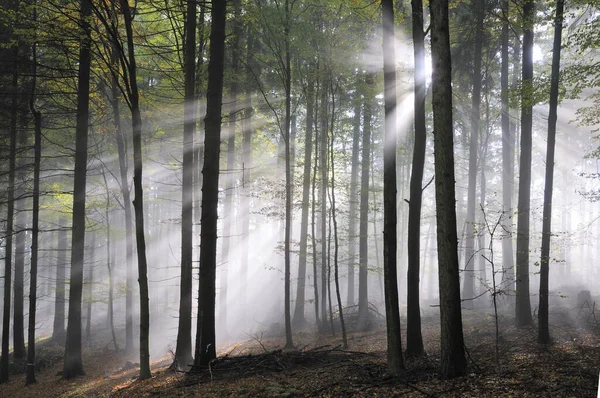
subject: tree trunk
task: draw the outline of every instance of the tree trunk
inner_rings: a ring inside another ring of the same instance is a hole
[[[425,159],[426,135],[425,101],[426,93],[425,58],[423,20],[423,7],[422,0],[412,0],[412,29],[415,65],[414,82],[414,119],[415,137],[411,172],[407,243],[408,247],[407,301],[407,343],[406,352],[407,356],[419,356],[424,354],[423,341],[421,331],[420,304],[420,282],[419,278],[420,270],[421,219],[422,201],[422,184]]]
[[[363,118],[362,154],[361,175],[360,199],[359,216],[359,289],[358,330],[365,331],[369,326],[368,289],[368,240],[369,186],[371,129],[372,107],[373,100],[372,96],[373,76],[368,73],[365,80],[368,88],[364,99]]]
[[[464,376],[466,369],[462,323],[457,242],[456,214],[452,106],[451,63],[449,32],[448,9],[448,0],[432,0],[430,4],[431,16],[431,37],[433,72],[432,81],[435,172],[436,213],[437,225],[438,263],[440,304],[441,340],[441,352],[440,375],[443,379]]]
[[[514,138],[510,124],[509,91],[509,23],[508,19],[509,11],[509,4],[508,0],[503,0],[502,5],[503,19],[501,35],[501,118],[502,140],[502,195],[503,204],[502,225],[503,229],[502,238],[502,244],[503,278],[510,278],[512,284],[514,263],[514,258],[512,228],[512,204],[514,177]]]
[[[67,219],[63,216],[59,216],[58,225],[59,230],[58,233],[56,271],[55,300],[54,307],[54,314],[52,339],[60,344],[64,344],[65,332],[65,304],[66,282],[65,278],[66,270],[66,265],[67,239]]]
[[[125,264],[126,274],[125,313],[125,351],[130,353],[133,349],[133,293],[134,289],[133,268],[133,245],[132,214],[128,172],[129,167],[128,154],[126,140],[122,131],[119,100],[120,93],[117,80],[114,75],[111,84],[111,102],[113,113],[113,120],[115,127],[115,139],[117,144],[120,178],[120,186],[125,216],[124,220],[125,226]],[[111,62],[115,65],[118,57],[116,44],[114,45]]]
[[[310,199],[310,184],[313,137],[314,89],[314,81],[309,79],[306,93],[307,97],[306,124],[304,155],[304,167],[303,178],[301,219],[299,256],[298,277],[293,323],[294,327],[302,327],[306,322],[304,313],[305,299],[306,269],[307,260],[308,226],[308,219]]]
[[[87,153],[90,83],[91,45],[91,28],[89,23],[92,13],[92,5],[90,0],[82,0],[80,14],[82,30],[79,57],[78,88],[76,133],[76,146],[73,200],[71,263],[69,286],[69,305],[63,377],[67,379],[79,376],[84,374],[81,351],[81,314],[82,300],[85,227],[86,219],[85,215],[86,193]]]
[[[32,48],[32,73],[31,94],[29,100],[29,107],[34,119],[34,165],[33,188],[32,232],[31,257],[30,276],[29,299],[28,339],[27,354],[26,385],[32,384],[36,382],[35,373],[35,341],[37,294],[38,256],[39,234],[39,214],[40,182],[41,144],[41,113],[35,109],[35,103],[36,84],[37,74],[37,50],[35,41]],[[37,8],[33,9],[33,21],[37,23]]]
[[[285,155],[286,191],[285,216],[285,227],[284,260],[285,265],[284,274],[285,283],[284,290],[284,314],[286,341],[285,348],[289,349],[293,348],[290,307],[291,294],[290,289],[291,285],[290,274],[291,268],[290,247],[292,220],[292,190],[293,180],[291,160],[292,140],[290,131],[291,117],[291,64],[290,41],[290,29],[291,19],[289,5],[289,0],[285,0],[285,25],[284,29],[285,43],[285,119],[284,123]]]
[[[16,211],[15,240],[14,281],[13,312],[13,354],[16,359],[25,359],[26,353],[24,331],[24,280],[26,235],[27,223],[26,218],[25,191],[24,186],[26,177],[25,169],[27,166],[27,161],[23,152],[27,146],[27,139],[25,115],[22,115],[18,134],[19,142],[17,150],[23,154],[17,159],[17,184],[15,188]]]
[[[474,0],[472,5],[475,10],[477,20],[476,21],[473,74],[472,81],[470,133],[469,155],[468,190],[467,196],[465,253],[464,268],[465,270],[462,299],[466,300],[464,304],[466,308],[473,308],[474,304],[473,300],[475,293],[475,276],[474,272],[475,266],[475,236],[476,232],[475,223],[476,221],[475,216],[478,160],[477,159],[479,148],[478,140],[480,132],[480,125],[481,109],[480,111],[482,77],[481,68],[483,37],[484,5],[482,0]]]
[[[327,86],[328,88],[327,78],[323,77],[321,84],[320,117],[320,132],[319,163],[321,175],[320,199],[321,209],[321,268],[321,300],[322,327],[324,332],[327,327],[326,316],[327,310],[326,306],[327,288],[327,219],[327,193],[328,185],[327,152],[328,144],[327,107],[328,93]]]
[[[401,339],[397,274],[397,214],[396,197],[397,193],[396,180],[396,164],[397,130],[395,113],[397,100],[396,81],[395,36],[394,29],[394,9],[392,0],[382,0],[383,18],[383,58],[384,80],[385,126],[384,153],[384,239],[383,243],[384,263],[384,283],[387,336],[387,354],[388,372],[398,375],[404,368]]]
[[[315,318],[316,324],[320,333],[324,328],[323,324],[325,317],[324,313],[322,313],[322,321],[319,312],[320,308],[318,282],[318,260],[317,241],[316,237],[318,232],[316,229],[316,211],[317,201],[316,190],[318,170],[320,154],[319,147],[320,138],[318,129],[317,129],[315,124],[315,136],[314,143],[315,149],[312,184],[311,189],[312,204],[311,209],[311,236],[313,264],[313,292],[314,296]]]
[[[523,42],[521,105],[521,140],[519,174],[517,237],[516,262],[517,273],[516,286],[516,326],[527,326],[533,323],[531,314],[529,280],[529,248],[530,226],[530,202],[531,180],[532,146],[532,116],[533,100],[532,96],[533,62],[533,33],[535,11],[534,0],[527,0],[523,7],[523,29],[524,33]]]
[[[563,20],[564,0],[557,0],[554,28],[553,56],[552,61],[550,98],[548,124],[548,133],[546,163],[546,170],[544,196],[543,219],[541,254],[540,293],[538,319],[539,320],[538,341],[541,344],[550,344],[550,336],[548,322],[548,296],[551,228],[554,167],[557,115],[560,71],[560,56],[561,49]]]
[[[90,247],[89,267],[87,285],[88,285],[87,294],[87,304],[86,327],[86,340],[88,344],[90,344],[91,332],[92,304],[93,306],[93,292],[94,276],[95,258],[96,234],[94,231],[92,234],[92,241]]]
[[[252,88],[248,82],[254,80],[253,70],[251,69],[252,55],[254,48],[254,39],[248,26],[247,33],[246,77],[244,112],[244,117],[242,121],[242,145],[243,169],[242,188],[245,188],[245,184],[251,182],[252,158],[252,145],[253,127],[252,120],[253,114],[252,99],[253,93]],[[247,292],[249,260],[250,218],[250,208],[251,204],[250,195],[246,193],[243,197],[242,216],[242,250],[240,270],[240,283],[241,287],[240,298],[240,303],[244,312],[247,310]]]
[[[347,306],[354,306],[355,296],[355,276],[356,254],[356,240],[357,208],[359,160],[361,125],[361,105],[362,97],[357,88],[354,100],[353,141],[352,139],[351,172],[349,197],[348,255],[348,279]],[[357,87],[361,84],[357,75]]]
[[[193,251],[193,195],[194,137],[196,133],[196,110],[197,106],[196,87],[196,1],[187,1],[185,29],[185,43],[184,78],[185,82],[184,109],[182,198],[181,255],[180,296],[177,342],[175,357],[175,366],[181,370],[185,370],[192,361],[191,322],[192,311]]]
[[[205,120],[205,151],[203,171],[200,264],[200,279],[199,288],[196,344],[194,366],[207,367],[212,359],[216,359],[215,338],[215,288],[218,202],[219,161],[221,134],[221,121],[225,38],[226,0],[212,0],[211,15],[210,56],[208,70],[207,109]]]
[[[343,309],[340,291],[339,274],[339,260],[338,262],[339,252],[338,227],[336,215],[335,184],[335,174],[334,151],[334,140],[335,136],[334,132],[335,108],[332,109],[331,126],[330,154],[331,176],[331,215],[333,223],[334,245],[334,279],[336,291],[336,296],[340,320],[342,335],[342,348],[347,349],[348,347],[345,322],[344,319]],[[332,96],[332,106],[335,107],[335,96]]]
[[[144,215],[142,169],[142,122],[139,105],[139,95],[137,83],[137,72],[132,22],[133,16],[127,0],[121,0],[121,6],[124,18],[127,39],[129,87],[129,99],[131,104],[134,159],[134,202],[136,240],[138,264],[138,278],[140,293],[140,380],[151,378],[149,355],[149,328],[150,320],[146,249],[144,223]]]

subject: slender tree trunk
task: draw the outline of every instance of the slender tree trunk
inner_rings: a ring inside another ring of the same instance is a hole
[[[117,144],[120,178],[120,186],[125,216],[124,220],[125,226],[125,267],[126,271],[125,316],[125,332],[126,336],[125,351],[130,353],[133,349],[133,293],[134,289],[133,268],[133,234],[132,225],[133,225],[128,172],[129,166],[128,154],[126,142],[122,128],[119,101],[120,94],[117,80],[114,76],[111,82],[111,102],[113,113],[113,120],[115,127],[115,139]],[[116,66],[118,54],[115,46],[113,50],[111,63]]]
[[[549,112],[548,123],[548,138],[547,143],[546,166],[543,215],[543,224],[541,254],[540,293],[538,318],[539,322],[538,337],[539,344],[550,344],[550,336],[548,322],[548,306],[549,272],[550,252],[552,204],[554,168],[557,114],[560,72],[560,62],[562,35],[564,0],[557,0],[556,5],[556,11],[554,27],[554,35]]]
[[[27,146],[27,140],[25,115],[22,115],[19,132],[19,144],[17,150],[23,154],[17,159],[17,168],[16,173],[18,182],[15,188],[16,211],[15,240],[14,281],[13,314],[13,354],[16,359],[25,359],[26,353],[24,331],[24,288],[26,232],[27,227],[26,214],[24,181],[26,177],[24,172],[27,165],[27,161],[23,152]]]
[[[522,72],[521,109],[521,140],[519,174],[518,212],[517,229],[517,238],[516,261],[517,270],[516,289],[516,326],[527,326],[533,323],[531,312],[529,278],[529,258],[530,214],[531,171],[532,155],[532,116],[533,100],[532,96],[533,62],[533,46],[535,7],[533,0],[527,0],[523,7],[523,29],[524,33],[523,42]]]
[[[291,64],[290,41],[290,29],[291,19],[289,5],[289,0],[285,0],[285,25],[284,29],[285,43],[285,119],[284,123],[285,157],[286,191],[285,216],[284,261],[285,265],[284,270],[284,307],[284,314],[286,341],[285,348],[289,349],[293,348],[290,307],[291,294],[290,289],[291,282],[290,278],[291,264],[290,248],[292,220],[292,187],[293,181],[291,160],[292,140],[290,131],[291,117]]]
[[[342,345],[343,349],[347,349],[348,345],[341,296],[340,292],[339,273],[339,251],[338,228],[336,213],[335,186],[335,174],[334,151],[334,143],[335,133],[334,135],[335,108],[332,109],[331,124],[330,156],[331,174],[331,196],[330,200],[331,204],[331,215],[333,223],[334,247],[334,279],[336,291],[336,296],[340,320],[342,335]],[[332,96],[332,106],[335,106],[335,96]]]
[[[55,299],[54,308],[53,330],[52,339],[62,344],[64,343],[65,335],[65,305],[66,301],[65,297],[66,289],[66,282],[65,278],[66,270],[66,266],[67,238],[67,219],[63,216],[59,216],[58,225],[59,230],[58,233],[56,271]]]
[[[175,366],[180,369],[185,370],[193,360],[192,353],[191,333],[193,262],[193,196],[194,137],[196,133],[196,110],[197,106],[196,87],[196,1],[187,1],[185,29],[185,44],[184,77],[185,81],[184,110],[182,198],[181,255],[180,295],[177,342],[175,357]]]
[[[482,75],[481,68],[483,37],[484,5],[482,0],[473,0],[472,6],[475,10],[476,18],[475,44],[473,57],[474,63],[472,81],[470,133],[469,156],[469,165],[466,220],[465,256],[464,265],[465,270],[462,299],[466,300],[464,304],[466,308],[473,308],[474,304],[473,300],[475,293],[475,276],[474,272],[475,266],[475,236],[476,232],[475,223],[476,219],[475,216],[478,160],[477,157],[479,149],[478,141],[480,132],[480,123],[481,112],[480,108]]]
[[[3,320],[2,343],[2,354],[0,362],[0,383],[8,382],[9,378],[9,343],[12,288],[13,244],[14,222],[15,171],[16,169],[16,148],[17,134],[18,84],[19,76],[17,68],[13,72],[11,86],[12,95],[10,115],[9,172],[8,179],[6,236],[5,251],[4,290]],[[18,58],[18,48],[16,45],[13,50],[13,58],[16,62]]]
[[[415,65],[414,82],[414,121],[415,135],[411,173],[407,244],[408,246],[407,304],[407,342],[406,355],[411,356],[418,356],[424,354],[423,341],[421,331],[420,304],[420,282],[419,278],[420,268],[421,219],[422,201],[422,184],[425,159],[426,135],[425,101],[426,93],[425,58],[423,20],[423,7],[422,0],[412,0],[412,29]]]
[[[243,169],[242,188],[245,188],[245,184],[251,182],[252,158],[252,149],[253,127],[252,121],[253,113],[252,100],[253,92],[252,87],[248,82],[253,81],[254,77],[251,65],[253,59],[254,39],[250,27],[247,27],[247,34],[246,75],[246,80],[244,110],[244,117],[242,123],[242,147]],[[240,271],[240,303],[242,306],[242,310],[246,310],[248,275],[249,262],[250,228],[250,213],[251,201],[250,197],[247,193],[243,196],[242,217],[242,249]]]
[[[396,110],[397,94],[394,21],[394,8],[392,0],[382,0],[383,18],[383,59],[384,81],[385,125],[384,150],[384,239],[383,243],[384,263],[384,284],[387,333],[387,354],[388,372],[398,375],[404,368],[402,349],[400,324],[397,273],[397,212],[396,197],[397,193],[396,180],[396,163],[397,131],[395,114]]]
[[[92,5],[90,0],[81,0],[80,18],[82,29],[79,56],[78,89],[76,133],[76,149],[74,179],[72,229],[71,264],[69,286],[69,304],[65,351],[65,357],[63,369],[63,377],[67,379],[85,374],[83,367],[81,351],[81,318],[85,233],[86,176],[87,172],[87,150],[90,86],[91,44],[91,28],[89,23],[92,13]]]
[[[205,151],[203,172],[200,262],[200,278],[199,289],[196,344],[194,366],[207,367],[212,359],[216,359],[215,316],[215,289],[216,267],[217,227],[218,203],[219,162],[221,133],[221,123],[225,37],[226,0],[212,0],[211,15],[210,54],[208,70],[207,109],[205,120]]]
[[[327,227],[327,210],[328,166],[327,156],[328,140],[327,111],[328,91],[327,89],[328,85],[327,78],[323,77],[321,88],[320,115],[320,139],[319,148],[320,152],[319,163],[321,175],[321,188],[320,186],[321,202],[321,263],[322,267],[321,274],[321,295],[322,299],[321,306],[321,311],[323,319],[322,327],[325,332],[327,327],[326,317],[327,307],[326,309],[327,286]]]
[[[315,124],[315,137],[314,141],[315,151],[311,192],[312,201],[311,212],[311,236],[313,264],[313,288],[316,324],[319,332],[323,331],[324,327],[322,324],[325,320],[325,314],[321,312],[323,319],[322,321],[319,315],[320,304],[319,300],[318,277],[318,259],[317,242],[316,235],[317,237],[316,224],[316,209],[317,201],[316,190],[318,170],[320,153],[319,148],[320,136]]]
[[[514,258],[512,228],[512,204],[514,177],[514,138],[510,120],[509,95],[509,23],[508,19],[509,11],[509,4],[508,0],[502,0],[502,7],[503,18],[501,36],[501,118],[502,140],[502,173],[503,207],[502,224],[503,228],[502,239],[503,279],[510,277],[511,281],[514,277]]]
[[[362,97],[357,88],[354,100],[353,138],[352,143],[351,168],[349,199],[348,256],[348,279],[347,306],[354,306],[355,296],[355,276],[356,254],[356,235],[358,192],[359,153],[360,149],[361,117],[361,105]],[[361,84],[357,75],[357,87]]]
[[[138,264],[138,278],[140,293],[140,380],[151,378],[149,354],[149,330],[150,318],[147,267],[144,218],[143,189],[142,173],[143,169],[142,160],[142,122],[139,105],[139,95],[137,83],[137,71],[133,32],[133,16],[127,0],[121,0],[121,7],[124,17],[127,40],[129,87],[129,95],[132,117],[133,144],[134,158],[134,202],[136,240]]]
[[[93,294],[94,275],[95,259],[96,234],[94,231],[92,234],[92,241],[90,247],[90,259],[87,283],[88,287],[87,292],[87,304],[86,327],[86,340],[88,344],[91,342],[91,320],[92,316]]]
[[[29,107],[34,119],[34,161],[33,194],[32,229],[31,260],[30,273],[28,335],[27,358],[26,379],[26,385],[36,383],[35,372],[35,338],[36,322],[38,259],[39,229],[40,168],[41,158],[41,113],[35,109],[35,102],[37,71],[37,47],[35,41],[32,48],[32,73],[31,94],[29,100]],[[34,24],[37,20],[37,8],[33,9],[33,18]]]
[[[306,269],[307,260],[308,232],[308,220],[310,200],[310,187],[311,165],[313,140],[314,88],[314,82],[310,77],[306,92],[307,98],[306,125],[304,155],[304,167],[303,178],[301,219],[299,256],[298,277],[294,315],[292,324],[296,327],[302,327],[306,322],[304,313],[305,301]]]
[[[448,11],[448,0],[432,0],[430,4],[431,18],[431,33],[433,73],[432,81],[434,148],[438,262],[440,305],[441,339],[441,352],[440,375],[443,379],[464,376],[466,369],[461,311],[455,199],[455,182],[452,107],[451,64]]]
[[[371,150],[370,146],[371,142],[371,129],[372,107],[373,100],[372,97],[373,75],[367,74],[365,82],[368,87],[364,102],[363,115],[362,159],[361,170],[360,204],[359,211],[359,289],[358,330],[366,330],[369,326],[368,289],[368,241],[369,185],[370,161]]]

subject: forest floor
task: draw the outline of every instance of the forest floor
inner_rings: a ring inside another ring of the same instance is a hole
[[[278,349],[284,344],[281,338],[256,336],[251,339],[219,348],[219,358],[210,369],[191,374],[169,370],[172,359],[170,355],[152,363],[153,378],[143,381],[137,381],[138,367],[130,358],[111,350],[112,346],[85,349],[83,358],[86,376],[70,380],[61,379],[62,360],[48,361],[47,366],[37,374],[37,384],[24,387],[24,375],[14,375],[8,384],[0,385],[0,397],[170,397],[230,397],[234,396],[263,397],[385,397],[393,396],[430,397],[596,397],[600,367],[600,326],[593,311],[582,312],[577,308],[563,308],[551,310],[551,331],[554,342],[552,346],[541,346],[536,343],[537,330],[533,328],[514,328],[510,317],[501,317],[498,357],[496,361],[496,337],[493,313],[488,310],[464,311],[464,327],[469,366],[468,375],[454,380],[439,380],[437,373],[439,354],[439,332],[438,316],[434,313],[423,318],[423,336],[428,357],[406,360],[407,371],[396,379],[386,373],[385,355],[386,337],[383,324],[376,325],[368,332],[353,332],[348,335],[349,350],[342,350],[339,330],[336,337],[305,331],[294,335],[297,350],[285,352]],[[44,353],[60,352],[60,348],[49,346]]]

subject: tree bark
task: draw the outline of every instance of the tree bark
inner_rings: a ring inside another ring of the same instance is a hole
[[[527,0],[523,7],[523,33],[522,79],[521,100],[521,134],[519,176],[517,233],[516,264],[517,271],[516,288],[516,326],[527,326],[533,323],[531,312],[529,280],[529,253],[530,219],[531,164],[532,160],[532,116],[533,100],[532,96],[533,62],[533,46],[535,6],[533,0]]]
[[[480,131],[480,122],[481,112],[480,108],[482,75],[481,68],[483,37],[484,5],[482,0],[473,0],[473,6],[476,16],[475,41],[474,45],[472,86],[471,101],[469,155],[468,188],[467,198],[465,252],[464,267],[465,270],[462,299],[466,300],[464,304],[466,308],[473,308],[474,304],[475,286],[475,238],[476,230],[475,226],[476,218],[475,218],[478,159],[479,146],[478,142]]]
[[[132,122],[134,162],[134,202],[136,240],[138,264],[138,279],[140,291],[140,380],[151,378],[149,355],[149,328],[150,320],[146,249],[145,238],[142,169],[142,122],[139,104],[139,95],[137,83],[137,71],[133,33],[133,16],[127,0],[121,0],[120,4],[124,18],[127,41],[127,49],[129,85],[129,96],[132,118]]]
[[[76,146],[73,200],[71,263],[69,286],[69,303],[65,357],[63,369],[63,377],[67,379],[85,374],[83,367],[81,351],[81,317],[84,255],[86,187],[89,102],[90,93],[91,33],[90,21],[92,13],[92,5],[90,0],[81,0],[80,21],[82,30],[79,54],[78,89],[76,135]]]
[[[66,301],[65,297],[66,289],[66,282],[65,278],[66,270],[66,265],[67,239],[67,219],[63,216],[59,216],[58,225],[59,230],[58,233],[56,271],[55,300],[54,307],[54,314],[52,339],[62,344],[64,343],[65,335],[65,305]]]
[[[393,0],[382,0],[383,20],[383,59],[384,81],[385,125],[384,150],[384,239],[383,243],[384,263],[384,283],[387,336],[387,354],[388,372],[398,375],[405,368],[402,353],[397,276],[397,214],[396,197],[397,193],[396,180],[396,163],[397,131],[395,114],[396,110],[397,94],[394,21]]]
[[[216,359],[215,318],[215,293],[216,259],[218,200],[219,164],[221,133],[221,123],[225,37],[226,0],[212,0],[211,14],[210,55],[208,70],[207,105],[207,111],[205,119],[205,151],[203,173],[200,262],[200,274],[196,344],[194,366],[207,367],[212,359]]]
[[[431,20],[431,37],[433,72],[432,83],[434,131],[435,183],[439,282],[441,335],[441,352],[440,375],[444,379],[458,377],[464,375],[466,370],[461,310],[456,220],[452,104],[451,63],[448,12],[448,0],[432,0],[430,4]]]
[[[426,132],[425,102],[426,92],[425,59],[423,20],[423,7],[422,0],[412,0],[412,29],[415,65],[414,82],[414,124],[415,134],[411,172],[407,243],[408,247],[407,300],[407,343],[406,352],[407,356],[419,356],[425,353],[421,331],[420,302],[420,260],[422,191],[422,183],[425,160]]]
[[[308,232],[308,220],[310,200],[310,184],[313,137],[314,92],[314,81],[309,77],[306,93],[307,97],[306,124],[304,155],[304,168],[303,177],[302,200],[299,255],[298,276],[294,314],[292,325],[296,327],[302,327],[306,322],[304,313],[305,301],[306,268],[307,260]]]
[[[367,93],[364,100],[363,117],[362,154],[360,196],[359,219],[359,289],[358,330],[366,330],[369,326],[368,289],[368,232],[369,190],[370,156],[372,106],[373,100],[372,96],[373,76],[368,73],[365,80],[367,87]]]
[[[192,361],[191,322],[192,313],[193,249],[193,196],[194,137],[196,133],[196,110],[197,106],[196,87],[196,1],[187,1],[185,29],[184,79],[185,81],[184,110],[182,198],[181,255],[180,295],[177,342],[175,357],[175,366],[184,371]]]
[[[551,70],[551,81],[548,126],[548,132],[544,197],[542,242],[541,249],[541,261],[539,310],[538,315],[539,324],[538,333],[538,342],[541,344],[550,344],[550,337],[548,321],[548,295],[551,230],[552,204],[554,168],[557,115],[560,72],[560,62],[564,4],[564,0],[556,0],[556,12],[554,24],[554,31],[553,54]]]
[[[351,171],[349,196],[348,237],[348,279],[347,306],[354,306],[355,296],[355,277],[356,255],[356,236],[358,193],[358,182],[360,143],[361,123],[361,106],[362,97],[358,89],[361,83],[357,74],[357,89],[354,100],[353,141],[352,139]]]

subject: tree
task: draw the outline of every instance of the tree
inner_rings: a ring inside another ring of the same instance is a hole
[[[397,248],[396,165],[396,103],[397,95],[394,22],[394,9],[392,0],[382,0],[383,26],[383,60],[384,82],[385,120],[384,158],[384,240],[383,244],[384,262],[384,280],[385,302],[388,346],[387,353],[388,371],[393,374],[399,374],[404,368],[402,353],[397,276],[397,262],[396,258]]]
[[[419,295],[420,289],[419,275],[420,271],[421,216],[422,202],[422,184],[425,159],[426,137],[426,124],[425,109],[426,87],[424,37],[423,20],[423,5],[422,0],[412,0],[412,30],[414,53],[414,129],[415,133],[411,174],[407,240],[408,248],[407,301],[407,343],[406,354],[412,356],[418,356],[424,353],[423,341],[421,332],[420,303]]]
[[[68,379],[85,374],[83,367],[81,351],[81,314],[82,300],[85,227],[86,182],[87,166],[88,121],[89,115],[90,80],[91,50],[91,32],[90,21],[92,14],[92,5],[90,0],[81,0],[80,11],[80,27],[81,31],[80,40],[77,96],[76,147],[73,196],[72,234],[71,263],[69,286],[69,301],[68,318],[63,371],[63,377]]]
[[[521,107],[521,135],[519,173],[518,212],[517,227],[516,266],[516,326],[527,326],[533,323],[531,314],[529,280],[529,252],[530,218],[531,165],[532,161],[532,127],[533,87],[532,83],[533,75],[533,32],[535,12],[534,0],[527,0],[523,6],[523,45],[522,68]]]
[[[484,8],[483,0],[473,0],[473,8],[475,8],[476,21],[474,50],[473,59],[473,71],[472,80],[470,134],[469,147],[469,166],[466,223],[465,254],[465,273],[463,289],[463,297],[466,301],[468,308],[473,308],[473,302],[475,287],[474,267],[475,263],[475,209],[478,163],[477,156],[479,149],[478,139],[480,132],[479,122],[481,117],[480,105],[481,99],[481,94],[482,72],[481,73],[483,38]]]
[[[62,344],[64,342],[65,334],[65,303],[66,283],[65,276],[67,244],[67,219],[63,216],[59,216],[58,224],[57,241],[56,275],[56,279],[53,328],[52,339]]]
[[[502,248],[503,268],[509,272],[513,273],[514,259],[512,229],[512,207],[514,176],[514,137],[512,133],[510,118],[509,95],[509,23],[508,18],[509,4],[508,0],[502,0],[502,13],[503,17],[501,35],[501,119],[502,141],[502,190],[503,194],[502,198],[504,218],[503,219],[503,228],[505,232],[502,241]],[[511,279],[514,278],[514,274],[504,276]]]
[[[221,131],[221,122],[225,37],[226,0],[212,0],[211,15],[210,54],[208,70],[207,104],[205,122],[205,152],[203,170],[200,263],[200,274],[196,344],[194,366],[207,367],[212,359],[216,359],[215,316],[215,289],[218,200],[219,166]]]
[[[10,119],[9,168],[7,204],[7,213],[5,255],[4,288],[3,324],[2,341],[2,352],[0,372],[0,382],[4,383],[9,380],[9,340],[10,330],[12,270],[12,248],[14,220],[14,202],[16,157],[17,125],[17,103],[18,69],[15,68],[12,74],[11,91],[11,114]],[[19,48],[15,46],[11,55],[16,62]]]
[[[31,91],[29,99],[29,107],[34,119],[34,165],[33,198],[32,225],[31,261],[30,270],[29,305],[28,333],[26,383],[26,385],[36,383],[35,372],[35,343],[37,291],[38,257],[39,235],[40,182],[40,173],[41,153],[42,149],[41,142],[41,113],[35,108],[35,103],[37,76],[37,43],[34,42],[32,48],[32,74]],[[33,22],[36,23],[37,19],[37,8],[33,9]]]
[[[308,235],[308,225],[309,205],[311,166],[313,139],[314,89],[314,80],[309,76],[306,91],[307,100],[306,119],[305,143],[304,152],[304,164],[302,194],[302,201],[299,254],[298,277],[297,290],[293,321],[293,325],[297,327],[301,326],[306,322],[304,313],[305,293]]]
[[[373,75],[367,74],[365,81],[367,88],[367,93],[364,98],[363,115],[363,126],[362,147],[360,197],[359,216],[359,281],[358,326],[358,330],[365,330],[368,326],[369,317],[368,298],[368,223],[369,201],[369,185],[370,165],[371,143],[372,97]]]
[[[140,379],[143,380],[151,377],[149,357],[149,329],[150,319],[146,249],[144,223],[143,189],[142,180],[142,122],[139,104],[139,94],[137,80],[137,71],[132,23],[134,18],[127,0],[120,0],[121,8],[124,18],[127,41],[127,56],[123,52],[122,56],[128,59],[126,63],[127,67],[129,104],[132,116],[133,145],[134,159],[134,202],[135,222],[138,265],[138,279],[140,291]]]
[[[196,2],[188,0],[186,12],[185,35],[185,63],[184,129],[182,194],[181,259],[180,302],[178,324],[177,344],[175,358],[175,364],[180,369],[184,369],[193,361],[191,335],[192,296],[193,232],[193,193],[194,137],[196,133],[196,111],[197,105],[195,88],[196,72],[196,27],[197,23],[196,8]]]
[[[548,122],[548,134],[546,160],[546,170],[544,196],[542,241],[541,254],[541,262],[539,310],[538,315],[539,324],[538,331],[538,342],[542,344],[550,344],[550,337],[548,321],[548,295],[549,273],[551,229],[553,187],[554,173],[554,165],[558,100],[560,72],[560,63],[564,4],[564,0],[557,0],[554,27],[553,55],[552,59],[551,74],[550,100]]]
[[[456,219],[452,105],[451,64],[448,13],[448,0],[432,0],[430,4],[431,24],[431,40],[433,71],[432,81],[435,181],[438,259],[441,335],[441,353],[440,374],[441,378],[452,378],[464,375],[466,370],[461,311]]]

